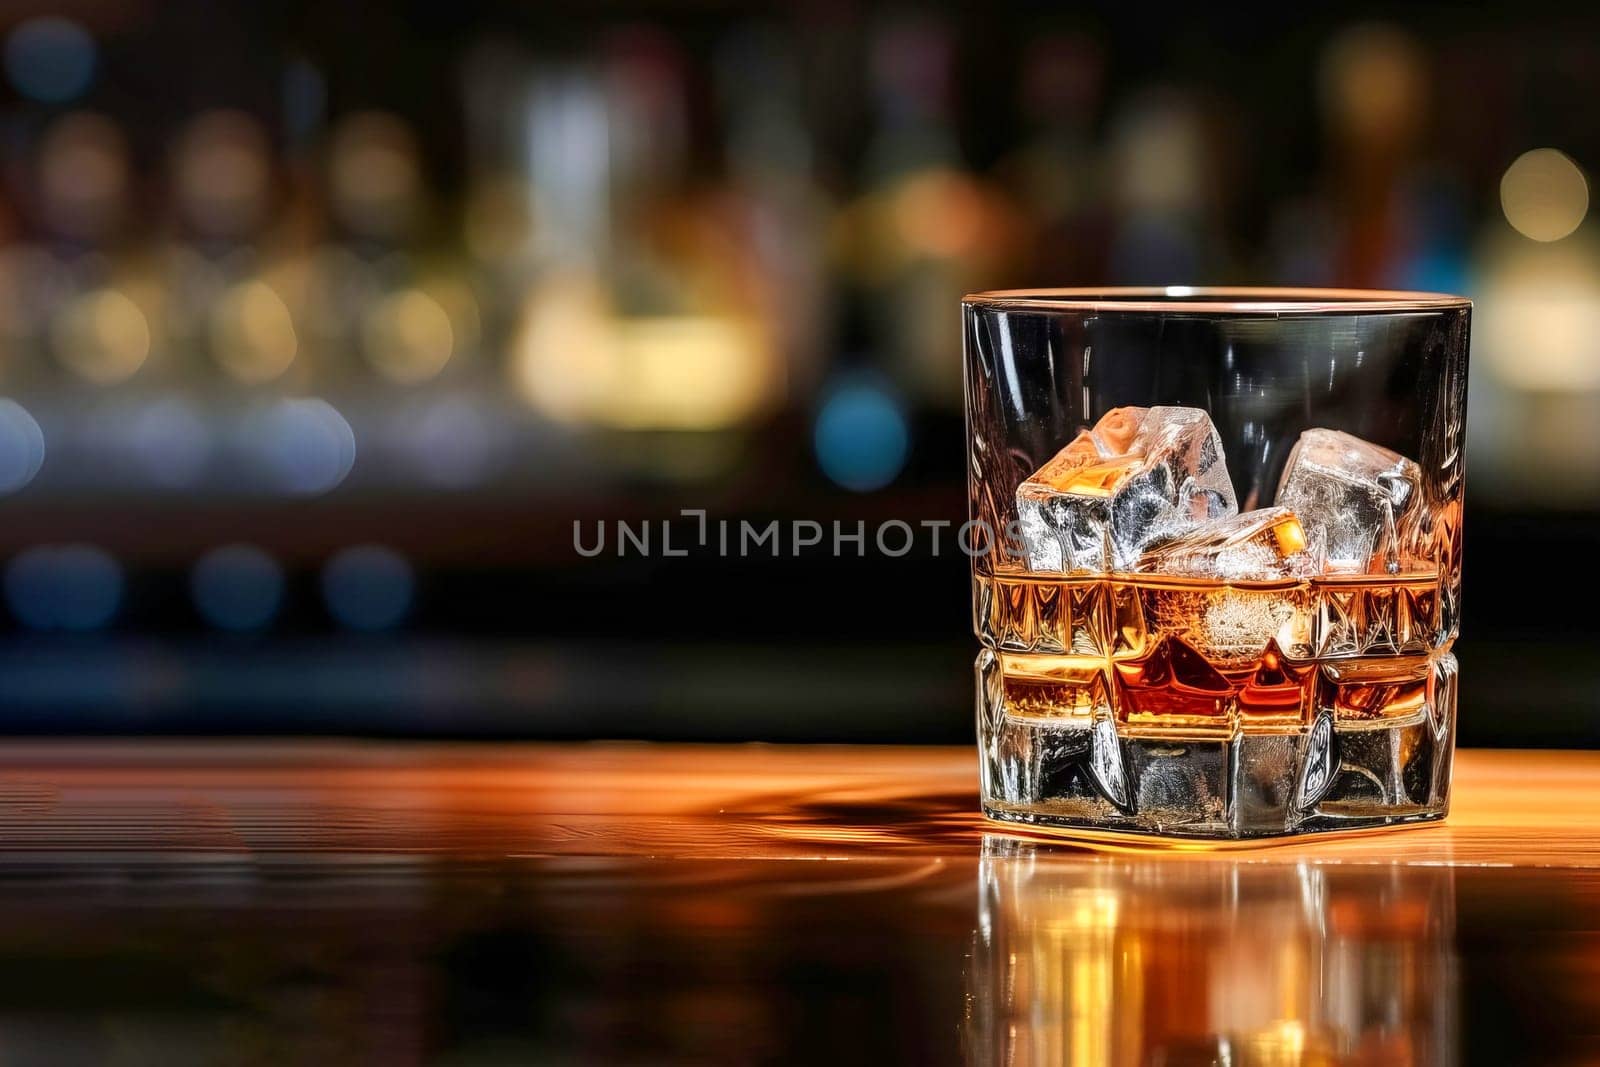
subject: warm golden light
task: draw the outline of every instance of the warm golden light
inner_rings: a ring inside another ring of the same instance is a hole
[[[1013,840],[987,838],[980,874],[980,910],[968,980],[970,1011],[966,1032],[970,1060],[983,1063],[1085,1063],[1230,1062],[1290,1066],[1330,1062],[1429,1062],[1450,1047],[1447,1007],[1453,1000],[1448,957],[1451,875],[1423,868],[1353,874],[1302,863],[1237,863],[1207,858],[1188,863],[1171,854],[1136,859],[1102,856],[1087,860]],[[1372,909],[1373,889],[1385,892],[1384,908]],[[1407,915],[1406,926],[1395,926],[1391,912]],[[1396,1048],[1415,1050],[1414,1058],[1393,1056]]]
[[[592,413],[605,405],[607,391],[620,387],[616,353],[604,304],[594,284],[580,275],[549,281],[530,300],[514,350],[510,369],[516,389],[531,406],[552,419],[574,423],[588,421]]]
[[[1400,141],[1417,128],[1425,108],[1427,78],[1421,52],[1412,38],[1398,27],[1382,24],[1363,24],[1344,31],[1332,41],[1323,56],[1321,82],[1323,104],[1337,129],[1351,141],[1371,145]]]
[[[710,429],[733,424],[753,414],[765,396],[771,369],[756,346],[753,330],[738,321],[707,316],[660,317],[619,321],[616,331],[622,362],[632,383],[604,413],[619,426],[634,428]]]
[[[150,353],[151,335],[147,319],[137,304],[124,293],[108,288],[92,291],[75,298],[63,307],[51,327],[52,346],[58,359],[73,372],[94,384],[109,385],[125,381],[138,371]]]
[[[1597,249],[1581,236],[1556,244],[1528,244],[1507,235],[1487,258],[1491,265],[1481,285],[1482,311],[1475,326],[1476,350],[1483,354],[1485,365],[1495,379],[1518,391],[1555,393],[1600,390],[1600,271],[1593,265]]]
[[[516,386],[531,405],[552,418],[624,429],[708,430],[734,425],[753,416],[771,401],[781,381],[778,361],[753,324],[737,317],[709,315],[613,316],[593,287],[576,279],[550,286],[531,305],[513,357],[512,372]]]
[[[363,324],[363,338],[366,357],[378,372],[395,382],[413,384],[436,377],[449,361],[455,349],[455,336],[450,317],[440,303],[427,293],[418,289],[409,289],[388,296],[369,311]]]
[[[899,239],[915,253],[935,257],[955,257],[967,253],[984,235],[988,208],[982,186],[968,175],[949,170],[937,170],[911,176],[902,183],[894,198],[893,213]]]
[[[213,313],[211,325],[212,350],[217,361],[233,377],[247,384],[262,384],[280,377],[294,361],[298,350],[298,342],[292,317],[285,303],[269,285],[258,280],[235,286],[224,294]]]
[[[1500,188],[1501,205],[1507,221],[1520,233],[1536,241],[1546,242],[1558,240],[1571,234],[1583,222],[1589,203],[1588,185],[1582,172],[1572,159],[1554,148],[1540,148],[1524,153],[1513,162],[1502,177]]]

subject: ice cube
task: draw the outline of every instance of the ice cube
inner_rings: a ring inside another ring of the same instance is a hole
[[[1318,428],[1304,431],[1290,454],[1275,503],[1292,509],[1301,520],[1310,551],[1328,573],[1398,573],[1401,569],[1401,531],[1408,527],[1421,503],[1421,472],[1415,461],[1342,431]]]
[[[1285,507],[1275,506],[1212,520],[1179,537],[1148,549],[1139,560],[1138,571],[1227,581],[1268,580],[1308,576],[1316,571],[1316,563],[1307,552],[1306,536],[1296,514]]]
[[[1237,504],[1216,430],[1204,410],[1189,407],[1115,408],[1077,437],[1023,483],[1017,491],[1019,522],[1029,568],[1036,571],[1086,571],[1132,570],[1148,546],[1183,534],[1206,521],[1237,513]]]

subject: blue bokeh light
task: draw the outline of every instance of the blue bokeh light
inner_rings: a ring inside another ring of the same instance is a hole
[[[113,620],[122,602],[124,582],[121,565],[109,554],[96,546],[81,544],[35,546],[20,553],[7,564],[3,581],[6,603],[14,617],[29,628],[44,631],[88,632],[103,628]]]
[[[362,545],[343,550],[329,560],[322,571],[321,584],[324,599],[330,615],[345,628],[364,631],[390,630],[402,623],[410,611],[415,591],[415,580],[412,567],[403,556],[391,549],[377,545]]]
[[[39,424],[28,411],[14,401],[7,398],[0,398],[0,494],[12,493],[29,484],[40,470],[45,458],[45,440]]]
[[[814,445],[818,463],[827,477],[842,487],[861,493],[879,489],[891,483],[904,467],[909,451],[910,436],[907,421],[899,401],[887,384],[872,380],[859,380],[837,387],[823,404],[815,424]]]
[[[61,17],[46,16],[28,19],[17,25],[6,38],[3,55],[6,74],[13,87],[25,98],[44,103],[65,103],[81,97],[92,84],[97,64],[97,48],[91,35],[77,22]]]
[[[191,594],[197,610],[208,623],[220,629],[238,632],[256,631],[267,627],[278,614],[284,598],[285,580],[282,566],[262,549],[245,543],[220,547],[207,553],[195,564],[190,577]]]
[[[268,486],[287,494],[309,496],[328,492],[343,482],[353,467],[356,457],[356,441],[350,424],[338,410],[319,397],[280,400],[258,412],[247,422],[245,427],[250,445],[257,455]]]

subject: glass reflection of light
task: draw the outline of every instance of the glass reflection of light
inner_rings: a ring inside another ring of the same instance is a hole
[[[9,398],[0,398],[0,495],[16,492],[31,482],[42,466],[45,456],[45,439],[39,424],[25,408]]]
[[[81,96],[92,84],[97,64],[97,49],[93,38],[78,22],[62,17],[44,16],[23,20],[7,36],[4,48],[4,65],[8,79],[22,97],[44,103],[63,103]]]
[[[285,581],[281,566],[270,555],[254,545],[237,544],[219,547],[205,554],[194,566],[190,579],[190,588],[197,610],[208,623],[220,629],[239,632],[259,630],[267,626],[278,613],[284,594]]]
[[[13,616],[32,630],[86,632],[103,628],[114,618],[123,596],[123,570],[116,560],[100,548],[88,544],[40,545],[20,552],[5,568],[4,587],[6,602]]]
[[[965,1034],[969,1062],[984,1064],[1208,1062],[1292,1065],[1337,1062],[1404,1064],[1452,1062],[1456,1053],[1453,874],[1449,868],[1299,864],[1163,857],[1084,857],[991,835],[985,839]]]
[[[378,631],[390,629],[400,624],[409,612],[413,600],[415,581],[411,566],[403,556],[391,549],[378,545],[362,545],[343,550],[330,559],[324,567],[321,578],[323,596],[330,615],[344,627],[364,631]]]

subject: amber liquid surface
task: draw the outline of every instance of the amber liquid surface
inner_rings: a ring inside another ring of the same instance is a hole
[[[1319,709],[1330,709],[1341,729],[1393,726],[1424,715],[1430,681],[1429,656],[1450,644],[1440,617],[1440,581],[1438,573],[1338,576],[1301,580],[1240,583],[1134,574],[1084,577],[1004,572],[978,578],[975,609],[979,633],[999,655],[1006,715],[1012,719],[1045,721],[1110,715],[1124,736],[1225,737],[1239,732],[1282,733],[1307,729]]]

